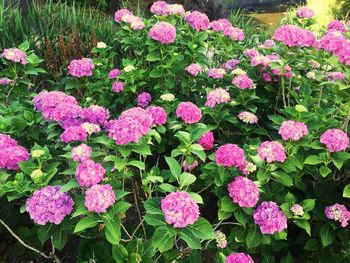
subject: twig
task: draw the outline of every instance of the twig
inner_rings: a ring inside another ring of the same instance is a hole
[[[123,225],[122,223],[121,226],[121,227],[129,238],[130,239],[132,239],[132,236],[131,236]]]
[[[139,208],[137,199],[137,195],[135,191],[135,187],[138,192],[137,182],[132,181],[133,187],[134,185],[133,189],[133,192],[135,204],[136,209],[139,217],[140,223],[142,222],[142,228],[144,233],[144,237],[146,240],[146,231],[142,220],[142,216],[140,211]]]

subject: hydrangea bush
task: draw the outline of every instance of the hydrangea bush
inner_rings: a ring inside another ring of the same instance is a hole
[[[16,48],[9,47],[1,52],[0,82],[5,108],[16,101],[24,110],[23,117],[9,118],[11,105],[0,119],[0,198],[4,207],[14,207],[27,222],[22,224],[30,233],[27,238],[35,247],[63,249],[79,239],[79,260],[87,261],[96,255],[101,262],[238,262],[345,262],[350,258],[348,229],[350,188],[349,179],[350,160],[348,131],[350,115],[349,92],[350,68],[350,27],[343,21],[333,21],[319,33],[311,31],[313,10],[301,8],[272,34],[270,39],[255,39],[226,19],[211,21],[199,11],[185,12],[182,6],[155,1],[150,10],[153,16],[146,20],[125,9],[118,10],[114,16],[116,25],[115,42],[93,48],[90,58],[77,58],[62,69],[63,76],[50,86],[33,87],[30,82],[36,74],[46,74],[39,66],[42,60],[30,52],[27,42]],[[117,57],[114,46],[118,46],[123,56]]]

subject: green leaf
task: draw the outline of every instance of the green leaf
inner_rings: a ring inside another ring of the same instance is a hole
[[[27,40],[26,40],[18,46],[18,50],[19,49],[23,51],[27,51],[29,49],[30,45],[29,41]]]
[[[295,220],[294,223],[299,227],[305,230],[310,237],[311,237],[311,231],[309,222],[306,220],[301,219],[299,220]]]
[[[203,204],[203,200],[201,196],[198,194],[193,192],[189,192],[189,193],[196,203],[201,204]]]
[[[63,192],[67,192],[72,189],[79,187],[80,187],[77,181],[75,180],[77,179],[72,179],[65,184],[61,186],[60,191]]]
[[[118,244],[120,240],[121,236],[120,218],[116,217],[111,218],[113,217],[105,216],[107,217],[103,217],[103,221],[105,225],[105,234],[107,241],[114,245]]]
[[[335,237],[333,229],[327,224],[326,224],[322,226],[320,230],[320,234],[321,240],[323,247],[327,247],[329,245],[333,242]]]
[[[86,229],[94,227],[100,223],[101,221],[97,215],[90,215],[88,216],[83,218],[79,220],[79,221],[75,227],[74,232],[75,233],[80,232]]]
[[[165,157],[167,163],[170,169],[172,175],[177,179],[178,179],[178,178],[181,173],[181,167],[179,163],[177,162],[175,158],[171,157]]]
[[[113,212],[118,214],[125,213],[126,213],[126,212],[132,205],[129,203],[125,201],[121,201],[117,202],[117,203],[113,205]]]
[[[196,177],[193,174],[185,172],[179,175],[180,188],[183,188],[184,186],[188,186],[195,182],[196,181]]]
[[[161,60],[160,56],[158,52],[154,51],[155,52],[151,52],[147,55],[146,60],[147,61],[148,61],[152,62]]]
[[[236,210],[236,208],[231,198],[227,196],[223,196],[225,197],[221,198],[221,210],[225,212],[232,212]]]
[[[112,246],[112,255],[114,260],[119,263],[128,263],[128,252],[126,248],[122,245],[118,244]]]
[[[280,171],[276,171],[271,173],[272,175],[277,181],[286,186],[293,186],[293,181],[291,177],[286,173]]]
[[[314,165],[322,163],[322,161],[319,156],[313,155],[308,156],[305,160],[304,163],[305,164]]]
[[[195,236],[200,239],[208,240],[209,239],[213,239],[214,237],[214,232],[212,226],[208,221],[201,217],[192,225],[188,226],[187,226],[186,230],[187,229]]]
[[[132,145],[131,149],[135,152],[143,155],[150,155],[152,154],[150,148],[150,146],[148,145],[140,145],[134,144],[136,145]]]
[[[53,225],[52,224],[48,224],[44,226],[39,226],[38,230],[37,231],[37,235],[42,245],[48,240],[53,233],[54,229]]]
[[[52,242],[55,248],[61,250],[65,245],[67,241],[67,235],[66,233],[61,230],[63,229],[59,229],[55,231],[52,238]]]
[[[135,160],[131,161],[127,164],[138,168],[141,170],[145,170],[145,164],[143,162]]]
[[[146,214],[144,217],[144,221],[145,219],[146,223],[152,226],[158,227],[159,226],[166,225],[165,218],[164,220],[164,215],[158,214]]]
[[[261,242],[261,235],[259,231],[258,226],[254,224],[253,226],[249,228],[248,233],[246,237],[246,243],[248,248],[250,248],[257,247]]]
[[[159,198],[151,198],[153,199],[148,199],[148,200],[144,202],[144,207],[147,213],[152,214],[157,214],[164,215],[160,208],[161,205],[160,200]]]
[[[170,184],[166,183],[163,183],[158,186],[162,191],[167,192],[174,192],[178,189],[176,187]]]
[[[193,233],[186,229],[185,229],[180,233],[179,237],[186,242],[189,247],[193,249],[200,249],[201,247],[200,239],[197,238]]]
[[[350,198],[350,184],[349,184],[345,186],[343,192],[343,197],[348,198]]]
[[[247,223],[249,219],[245,213],[241,211],[243,210],[240,209],[238,209],[234,211],[234,215],[236,219],[240,224],[245,225],[247,224],[245,223]]]
[[[312,210],[313,210],[313,209],[315,205],[315,199],[306,199],[301,202],[301,206],[303,207],[304,212],[308,212]]]
[[[155,231],[153,235],[153,245],[162,253],[169,250],[173,248],[174,244],[174,237],[175,233],[169,228],[165,226],[159,226]]]
[[[324,177],[325,177],[333,171],[329,168],[325,166],[321,166],[319,170],[320,174]]]

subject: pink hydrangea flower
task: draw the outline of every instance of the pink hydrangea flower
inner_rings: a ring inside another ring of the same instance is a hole
[[[170,15],[175,15],[175,14],[179,15],[183,15],[185,14],[185,10],[183,6],[179,4],[169,4],[167,10],[167,14]]]
[[[103,213],[107,212],[107,209],[115,203],[116,198],[115,194],[111,185],[107,184],[100,185],[96,184],[86,190],[85,197],[85,205],[88,210],[88,211],[98,213]]]
[[[268,83],[271,82],[273,81],[271,80],[273,80],[271,75],[270,74],[265,72],[266,73],[263,73],[262,77],[264,82]]]
[[[191,173],[199,164],[197,160],[194,160],[191,164],[187,163],[187,162],[185,159],[182,163],[182,167],[184,171]]]
[[[282,137],[282,139],[286,141],[289,140],[297,141],[301,139],[303,137],[308,134],[308,130],[307,126],[303,123],[289,120],[290,121],[284,121],[281,125],[278,132]]]
[[[101,130],[100,126],[97,124],[92,123],[88,122],[85,122],[81,124],[81,127],[85,130],[88,135],[91,135],[95,133],[99,133]]]
[[[334,30],[344,33],[347,31],[345,25],[346,24],[342,21],[336,20],[334,20],[330,22],[329,23],[327,26],[327,30],[329,31]]]
[[[273,234],[276,232],[281,232],[285,229],[287,228],[287,219],[286,217],[275,202],[271,201],[263,201],[255,210],[253,216],[255,224],[259,225],[260,226],[260,230],[262,234]]]
[[[239,167],[243,165],[246,159],[244,152],[240,147],[235,144],[226,144],[221,146],[216,150],[215,155],[215,160],[218,166],[230,167],[234,166],[238,168]]]
[[[164,125],[166,122],[167,118],[167,114],[163,107],[157,106],[150,106],[145,110],[150,114],[151,114],[153,121],[153,125]]]
[[[137,98],[138,106],[143,108],[147,107],[149,103],[152,99],[152,97],[149,93],[145,92],[141,92],[143,93],[139,94]]]
[[[344,205],[341,205],[337,203],[335,205],[329,206],[325,208],[325,213],[327,217],[327,218],[340,222],[342,227],[345,228],[348,224],[349,219],[350,221],[350,213]]]
[[[56,106],[51,112],[50,116],[50,120],[52,120],[60,122],[64,121],[68,119],[76,119],[82,116],[83,111],[81,107],[78,105],[74,103],[66,102],[68,103],[61,103]]]
[[[95,105],[93,105],[89,107],[84,109],[83,110],[82,116],[85,121],[91,123],[102,125],[106,124],[108,119],[109,119],[110,114],[108,110],[105,108],[101,106]]]
[[[11,83],[11,80],[7,78],[0,78],[0,85],[7,85]]]
[[[9,49],[4,49],[4,50],[1,56],[10,61],[16,62],[20,62],[24,65],[27,64],[26,55],[27,54],[23,51],[19,49],[15,48],[7,48]]]
[[[202,116],[202,112],[201,109],[191,102],[181,102],[178,106],[176,110],[177,117],[181,118],[185,123],[189,124],[198,123]]]
[[[0,134],[0,149],[16,146],[17,146],[17,142],[16,140],[12,138],[8,135],[1,133]]]
[[[256,171],[256,165],[253,164],[253,163],[246,160],[245,161],[243,164],[244,165],[239,166],[238,169],[241,172],[245,175],[247,175],[255,171]]]
[[[89,146],[85,144],[82,144],[76,147],[72,148],[71,153],[72,159],[76,162],[83,162],[90,159],[91,158],[92,148]]]
[[[132,17],[134,18],[130,21],[130,25],[131,29],[137,30],[141,30],[145,28],[145,25],[143,21],[142,22],[142,18],[135,16]]]
[[[311,61],[310,61],[313,68],[319,68],[320,66],[320,64],[316,61],[312,59]]]
[[[165,217],[165,221],[169,224],[173,225],[174,228],[183,228],[189,225],[193,224],[198,220],[199,216],[199,207],[193,199],[188,193],[179,191],[175,192],[169,194],[161,200],[161,208],[163,212]]]
[[[196,63],[194,63],[192,64],[185,68],[186,69],[184,70],[193,76],[195,76],[195,77],[203,71],[202,67],[198,64]]]
[[[68,194],[60,191],[61,187],[59,186],[48,186],[37,190],[33,193],[32,197],[28,198],[26,202],[26,209],[29,214],[31,219],[38,225],[44,225],[48,223],[52,223],[57,225],[61,223],[66,216],[70,214],[73,210],[74,201]]]
[[[240,60],[235,59],[231,59],[227,61],[224,65],[224,67],[228,70],[234,70],[236,67],[240,62]]]
[[[227,257],[225,263],[254,263],[253,259],[248,255],[243,253],[234,253],[236,254],[231,254],[228,256]]]
[[[0,150],[0,169],[16,170],[20,169],[19,168],[18,164],[29,159],[29,154],[27,150],[24,147],[16,145],[16,146],[5,147],[1,147]]]
[[[168,4],[166,2],[162,1],[155,1],[150,8],[150,12],[157,15],[167,15],[168,13]]]
[[[214,146],[214,136],[212,132],[210,131],[209,131],[205,133],[199,138],[198,143],[199,144],[203,147],[204,150],[209,150],[213,148]]]
[[[153,39],[163,44],[169,44],[174,42],[176,38],[176,29],[174,26],[167,22],[158,22],[150,29],[149,34],[149,36]]]
[[[85,161],[78,165],[75,174],[77,181],[81,187],[82,186],[89,187],[93,185],[97,184],[102,181],[106,171],[105,170],[102,165],[91,160],[85,160]]]
[[[267,163],[270,163],[276,161],[280,162],[284,162],[286,158],[286,155],[285,150],[282,144],[276,141],[265,141],[259,146],[258,150],[258,154],[261,159],[265,159]]]
[[[232,27],[232,26],[231,22],[227,19],[219,19],[214,21],[213,20],[210,24],[210,27],[213,31],[218,32],[223,32],[226,28],[231,27]]]
[[[276,44],[272,39],[268,39],[266,40],[265,40],[263,44],[258,47],[260,48],[264,48],[266,49],[273,48],[277,45]]]
[[[339,129],[329,129],[321,135],[320,140],[320,142],[326,145],[327,149],[331,152],[337,152],[346,150],[349,146],[349,139],[346,133]]]
[[[331,72],[327,73],[327,80],[330,81],[335,82],[339,80],[344,80],[345,78],[345,74],[342,72]]]
[[[117,93],[118,93],[124,90],[124,83],[120,81],[115,81],[112,85],[112,90]]]
[[[290,209],[290,210],[294,215],[295,216],[302,216],[304,215],[304,211],[302,206],[298,204],[293,204],[293,205]]]
[[[321,38],[319,42],[318,47],[319,48],[326,50],[334,55],[338,57],[338,58],[341,63],[345,63],[346,65],[350,65],[350,40],[343,36],[344,35],[340,32],[335,30],[330,30]]]
[[[238,176],[230,183],[228,185],[229,196],[232,198],[233,202],[238,204],[241,207],[254,207],[257,203],[259,199],[259,190],[257,186],[254,182],[247,178],[242,176]]]
[[[230,27],[226,27],[223,32],[224,35],[230,38],[235,41],[243,41],[245,38],[244,31],[239,28],[231,26]]]
[[[115,68],[116,69],[112,69],[108,74],[108,78],[110,79],[114,79],[121,75],[121,71],[119,69]]]
[[[316,42],[316,38],[313,32],[310,31],[299,27],[294,25],[283,25],[276,30],[273,35],[273,39],[279,41],[280,41],[285,45],[291,47],[310,47],[314,46]]]
[[[85,130],[82,126],[73,126],[68,128],[61,134],[60,138],[64,143],[68,143],[74,141],[85,141],[88,136],[87,132]]]
[[[125,9],[121,9],[117,11],[116,11],[114,15],[114,20],[118,23],[120,23],[122,20],[123,16],[128,15],[132,15],[132,12],[128,11],[130,10]]]
[[[208,77],[215,79],[222,79],[224,76],[226,72],[225,69],[221,68],[210,68],[207,73]]]
[[[192,11],[194,12],[190,12],[185,18],[186,21],[191,27],[197,31],[206,30],[210,28],[210,22],[207,16],[207,15],[197,11]]]
[[[254,88],[254,84],[252,79],[251,79],[245,74],[241,74],[243,75],[238,75],[233,78],[232,83],[238,87],[240,89],[250,89]]]
[[[242,53],[246,55],[251,59],[256,56],[260,55],[260,54],[257,50],[253,49],[247,49]]]
[[[207,97],[207,100],[205,104],[205,106],[212,108],[213,108],[217,105],[230,102],[230,95],[225,89],[221,88],[216,88],[208,93],[206,99]]]
[[[313,17],[314,17],[314,13],[313,9],[305,7],[302,7],[297,10],[296,14],[299,18],[303,18],[310,19]]]
[[[81,77],[88,76],[92,76],[93,72],[92,71],[95,67],[92,60],[88,58],[81,58],[83,59],[78,59],[72,60],[68,66],[69,74],[69,75],[74,76],[79,78]]]

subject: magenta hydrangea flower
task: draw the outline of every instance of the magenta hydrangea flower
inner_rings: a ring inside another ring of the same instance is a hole
[[[272,82],[272,80],[273,80],[271,75],[270,74],[265,72],[266,73],[263,73],[262,77],[263,81],[267,83]]]
[[[103,213],[107,212],[107,209],[115,203],[116,198],[115,194],[111,185],[107,184],[100,185],[96,184],[86,190],[85,197],[85,205],[88,210],[88,211],[98,213]]]
[[[176,110],[177,117],[181,118],[185,123],[190,124],[196,123],[199,122],[202,116],[202,112],[201,109],[191,102],[181,102],[178,106]]]
[[[213,148],[214,146],[214,136],[212,132],[210,131],[209,131],[205,133],[199,138],[198,143],[199,144],[203,147],[204,150],[209,150]]]
[[[210,28],[210,23],[209,19],[206,15],[202,13],[197,11],[192,11],[194,12],[190,12],[185,18],[186,22],[194,29],[197,31],[206,30]]]
[[[258,154],[260,158],[266,160],[267,163],[270,163],[276,161],[280,162],[284,162],[286,158],[286,155],[285,150],[282,144],[276,141],[265,141],[259,146],[258,150]]]
[[[313,9],[305,7],[302,7],[297,10],[296,14],[299,18],[303,18],[310,19],[313,17],[314,17],[314,13]]]
[[[216,151],[215,156],[215,160],[218,166],[230,167],[234,166],[238,168],[239,167],[243,165],[246,159],[243,149],[241,149],[238,145],[234,144],[227,144],[220,146]]]
[[[232,198],[233,202],[238,204],[241,207],[254,207],[257,203],[259,199],[259,190],[257,186],[254,182],[247,178],[242,176],[238,176],[230,183],[228,185],[229,196]]]
[[[334,20],[330,22],[329,23],[327,26],[327,30],[329,31],[333,30],[338,31],[344,33],[347,31],[346,26],[345,28],[345,23],[342,21],[336,20]]]
[[[287,219],[286,217],[275,202],[271,201],[263,201],[255,210],[253,216],[255,224],[259,225],[260,226],[260,230],[262,234],[273,234],[276,232],[281,232],[285,229],[287,228]]]
[[[299,140],[303,137],[308,134],[308,130],[307,126],[303,123],[289,120],[290,121],[284,121],[281,125],[279,129],[278,134],[280,134],[283,140],[287,141],[288,140],[298,141]]]
[[[207,100],[205,104],[205,106],[212,108],[213,108],[217,105],[230,102],[230,95],[225,89],[221,88],[216,88],[208,93],[206,99],[207,97]]]
[[[77,162],[83,162],[90,159],[91,158],[92,148],[89,146],[85,144],[80,144],[82,145],[72,148],[71,152],[71,156],[74,161]]]
[[[224,76],[226,72],[225,69],[221,68],[212,68],[208,69],[207,73],[208,77],[215,79],[222,79]]]
[[[164,108],[159,106],[150,106],[145,110],[150,114],[151,114],[153,121],[153,125],[164,125],[166,122],[167,118],[167,114]]]
[[[95,105],[90,106],[90,107],[83,109],[82,118],[83,116],[84,121],[91,123],[102,125],[106,124],[108,119],[109,119],[110,115],[109,111],[105,108],[101,106]]]
[[[235,41],[243,41],[245,38],[244,31],[239,28],[231,26],[230,27],[226,27],[223,32],[224,35],[230,38]]]
[[[335,82],[339,80],[344,80],[345,78],[345,74],[342,72],[328,72],[327,75],[327,80],[330,81]]]
[[[197,76],[203,71],[202,67],[198,64],[196,63],[194,63],[190,65],[185,68],[185,71],[192,75],[196,77]]]
[[[315,45],[316,43],[316,38],[313,32],[310,31],[299,27],[294,25],[283,25],[276,30],[273,35],[273,39],[279,41],[281,41],[284,45],[292,47],[311,47]]]
[[[254,263],[253,259],[248,255],[243,253],[237,253],[233,254],[230,254],[230,255],[226,257],[226,259],[225,263]]]
[[[335,205],[329,206],[325,208],[325,213],[327,217],[328,218],[338,222],[342,224],[341,225],[344,229],[348,224],[349,219],[350,221],[350,213],[344,205],[341,205],[337,203]]]
[[[115,81],[112,85],[112,90],[117,93],[118,93],[124,90],[124,83],[120,81]]]
[[[232,83],[238,87],[240,89],[250,89],[254,88],[254,84],[252,79],[251,79],[245,74],[240,74],[242,75],[238,75],[233,78]]]
[[[7,78],[0,78],[0,85],[6,85],[10,84],[11,80]]]
[[[143,93],[139,94],[137,98],[138,106],[144,108],[148,106],[152,99],[152,97],[149,93],[145,92],[141,92]]]
[[[339,62],[344,63],[347,65],[350,65],[350,40],[345,37],[344,37],[342,33],[336,30],[329,30],[320,40],[318,46],[320,48],[326,50],[339,58]]]
[[[10,61],[16,62],[20,62],[24,65],[27,64],[26,55],[27,54],[23,51],[19,49],[15,48],[7,48],[9,49],[4,49],[4,50],[1,56],[2,57]]]
[[[121,71],[119,69],[115,68],[116,69],[112,69],[108,74],[108,79],[114,79],[121,75]]]
[[[89,187],[93,185],[97,184],[102,181],[106,171],[105,170],[102,165],[91,160],[85,160],[85,161],[78,165],[75,174],[77,181],[81,187],[82,186]]]
[[[240,62],[240,60],[235,59],[231,59],[227,61],[224,65],[224,67],[228,70],[234,70],[236,67]]]
[[[176,38],[176,29],[174,26],[167,22],[158,22],[150,29],[149,34],[149,36],[153,39],[163,44],[169,44],[174,42]]]
[[[16,145],[17,146],[12,146],[8,147],[0,148],[0,169],[16,170],[20,169],[19,168],[18,164],[29,159],[29,154],[27,150],[24,147]]]
[[[74,76],[79,78],[81,77],[88,76],[92,76],[92,71],[95,67],[93,62],[91,59],[87,58],[81,58],[83,59],[78,59],[72,60],[68,66],[69,74],[69,75]]]
[[[169,194],[161,200],[161,208],[163,212],[165,217],[165,221],[169,224],[173,225],[174,228],[183,228],[189,225],[193,224],[198,220],[199,216],[199,208],[197,204],[189,194],[185,192],[177,191],[179,192],[173,192]]]
[[[50,120],[52,120],[60,122],[64,121],[68,119],[76,119],[82,116],[83,110],[80,106],[74,103],[72,103],[66,102],[68,103],[63,103],[59,104],[51,111],[50,116]]]
[[[121,9],[117,11],[116,11],[114,15],[114,18],[115,22],[119,23],[121,22],[123,17],[126,15],[133,15],[132,12],[128,11],[130,10],[125,9]]]
[[[260,54],[257,50],[253,49],[247,49],[242,53],[246,55],[251,59],[256,56],[260,55]]]
[[[52,223],[57,225],[61,223],[66,216],[70,214],[73,210],[74,201],[68,194],[60,191],[61,187],[59,186],[47,186],[43,188],[36,190],[31,197],[27,199],[26,204],[26,209],[29,214],[31,219],[38,225],[44,225],[48,223]]]
[[[218,32],[222,32],[227,28],[232,26],[231,22],[227,19],[217,19],[219,20],[215,20],[210,23],[210,27],[213,31]]]
[[[62,142],[67,143],[74,141],[85,141],[88,136],[88,134],[85,129],[81,126],[73,126],[68,128],[61,134],[60,138]]]
[[[321,135],[320,140],[320,142],[326,145],[327,149],[331,152],[337,152],[346,150],[349,146],[349,139],[346,133],[339,129],[329,129]]]
[[[1,133],[0,134],[0,149],[16,146],[17,146],[17,142],[16,140],[12,138],[8,135]]]

